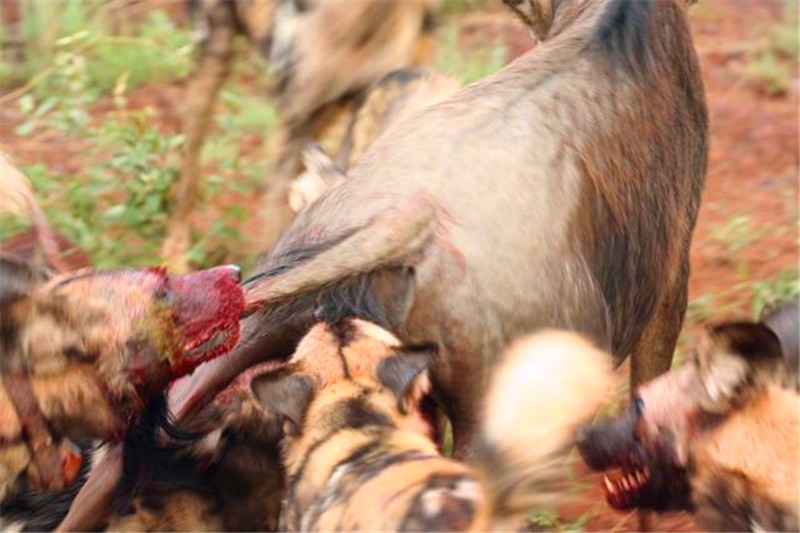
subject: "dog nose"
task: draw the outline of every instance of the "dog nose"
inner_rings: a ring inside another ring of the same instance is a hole
[[[234,277],[237,284],[241,282],[241,269],[238,265],[228,264],[230,265],[225,265],[225,269],[226,267],[231,273]]]

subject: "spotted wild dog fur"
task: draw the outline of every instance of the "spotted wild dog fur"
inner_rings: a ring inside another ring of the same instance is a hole
[[[488,395],[479,444],[471,465],[441,456],[420,407],[430,388],[427,371],[437,355],[426,346],[404,347],[395,336],[373,324],[353,318],[333,325],[319,324],[306,335],[286,368],[253,379],[253,390],[267,411],[280,414],[284,431],[283,454],[288,480],[283,526],[291,531],[480,531],[511,523],[532,506],[547,500],[548,484],[558,472],[572,443],[572,433],[579,423],[589,419],[606,395],[611,369],[606,355],[579,336],[563,332],[542,332],[513,346]]]
[[[731,322],[710,327],[700,344],[698,356],[678,368],[640,387],[629,410],[616,418],[599,422],[583,430],[579,444],[580,453],[589,466],[597,470],[621,469],[621,474],[608,474],[605,479],[608,502],[616,508],[648,508],[661,511],[682,510],[692,511],[699,526],[705,530],[722,531],[797,531],[800,526],[800,459],[798,455],[800,432],[800,398],[796,391],[783,387],[786,372],[778,337],[764,325],[748,322]]]

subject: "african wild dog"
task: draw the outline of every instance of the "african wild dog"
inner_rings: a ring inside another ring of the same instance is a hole
[[[482,531],[510,525],[533,506],[548,500],[548,483],[556,477],[571,445],[573,432],[580,422],[590,419],[608,391],[610,371],[608,356],[577,335],[554,331],[542,332],[513,345],[496,375],[486,401],[478,444],[472,466],[441,456],[420,407],[430,386],[427,370],[437,355],[428,347],[404,347],[396,337],[376,325],[356,319],[347,319],[334,325],[320,324],[311,329],[286,367],[253,379],[253,390],[268,412],[276,413],[283,421],[283,455],[288,482],[282,529],[304,531]]]
[[[631,355],[633,383],[639,383],[668,369],[686,305],[689,245],[705,177],[707,144],[707,109],[682,1],[609,0],[593,2],[553,2],[554,15],[548,37],[514,64],[393,126],[365,151],[348,178],[301,212],[244,287],[249,309],[256,311],[243,322],[243,340],[224,360],[199,367],[191,383],[178,384],[171,392],[171,403],[179,420],[207,402],[239,372],[258,361],[286,359],[315,320],[314,311],[321,307],[335,314],[363,317],[390,329],[408,344],[435,343],[442,355],[432,370],[434,393],[453,424],[457,454],[465,453],[473,436],[479,405],[498,358],[509,339],[541,327],[567,327],[588,335],[613,355],[616,364]]]
[[[50,531],[61,524],[61,530],[152,531],[277,531],[284,479],[279,453],[280,426],[277,417],[263,412],[249,390],[249,380],[246,390],[225,391],[224,398],[207,407],[191,428],[175,428],[165,417],[163,403],[151,402],[123,438],[124,451],[120,488],[102,511],[92,516],[90,521],[76,521],[75,516],[64,521],[79,490],[91,474],[105,467],[109,456],[116,453],[114,447],[98,443],[81,443],[82,460],[80,472],[72,485],[57,491],[22,491],[2,501],[0,528],[13,531]],[[176,441],[165,446],[159,436],[165,429]]]
[[[400,69],[389,74],[374,84],[367,90],[361,103],[357,107],[347,127],[336,163],[329,157],[317,143],[310,143],[303,151],[304,172],[292,181],[289,191],[289,205],[296,212],[315,200],[327,190],[345,181],[348,169],[352,168],[367,148],[390,126],[425,108],[440,102],[453,94],[461,87],[456,80],[431,70],[413,69]]]
[[[646,508],[660,511],[691,510],[702,529],[722,531],[797,531],[800,526],[800,459],[798,455],[800,431],[800,398],[795,391],[784,388],[785,368],[778,339],[766,326],[747,322],[733,322],[710,327],[695,359],[639,388],[628,411],[614,419],[602,421],[582,430],[578,448],[587,464],[597,470],[620,469],[621,473],[604,477],[608,502],[615,508]]]
[[[289,183],[301,170],[301,148],[307,138],[320,139],[351,107],[355,95],[393,70],[427,63],[432,55],[433,13],[437,0],[350,0],[344,3],[313,0],[190,0],[190,10],[200,37],[198,59],[187,88],[187,112],[184,124],[186,143],[180,179],[174,192],[176,205],[170,219],[162,252],[170,268],[185,270],[189,235],[188,217],[193,209],[198,188],[200,151],[210,124],[215,100],[231,69],[234,37],[243,33],[269,59],[271,69],[276,76],[276,90],[282,123],[279,160],[270,180],[266,211],[272,227],[264,237],[271,242],[290,220],[287,196]]]
[[[237,267],[222,267],[184,276],[167,276],[163,269],[101,271],[87,270],[53,276],[16,259],[0,255],[0,462],[0,501],[32,488],[61,489],[75,479],[80,465],[79,451],[66,439],[120,439],[150,400],[162,394],[166,383],[190,372],[197,365],[230,349],[237,342],[243,301]]]

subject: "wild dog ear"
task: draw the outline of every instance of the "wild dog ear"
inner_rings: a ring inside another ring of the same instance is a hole
[[[339,168],[317,143],[310,142],[303,148],[302,159],[306,170],[291,182],[289,192],[289,199],[290,207],[297,213],[315,201],[326,192],[342,183],[347,177],[344,171]]]
[[[312,379],[308,376],[296,374],[287,374],[284,370],[273,373],[264,374],[252,379],[251,388],[256,397],[267,412],[275,414],[283,419],[283,431],[290,436],[296,436],[300,433],[302,422],[309,406],[314,397],[315,389]]]
[[[30,295],[38,286],[47,280],[48,274],[43,270],[37,268],[26,262],[4,254],[0,254],[0,325],[3,332],[8,332],[0,336],[0,342],[5,356],[0,364],[7,371],[18,369],[23,363],[21,354],[11,346],[11,332],[17,332],[26,315],[31,308]]]
[[[703,386],[704,397],[701,402],[703,408],[709,412],[722,413],[745,403],[762,392],[768,383],[781,383],[785,376],[785,368],[779,340],[773,332],[764,325],[748,322],[730,322],[709,327],[704,338],[701,342],[698,357],[696,362]]]
[[[303,163],[307,170],[322,179],[326,186],[332,187],[345,180],[347,176],[317,142],[309,141],[305,143],[302,154]]]
[[[438,353],[436,348],[430,344],[416,347],[407,347],[390,357],[381,361],[377,369],[377,377],[384,386],[391,390],[397,399],[399,412],[407,414],[411,407],[428,389],[427,371],[435,361]]]
[[[4,306],[18,300],[28,296],[39,285],[45,282],[49,278],[49,274],[45,271],[36,267],[31,264],[19,259],[4,254],[0,254],[0,305]]]
[[[505,4],[515,12],[525,25],[529,27],[537,38],[541,41],[545,40],[548,36],[554,19],[554,11],[553,0],[503,0]]]

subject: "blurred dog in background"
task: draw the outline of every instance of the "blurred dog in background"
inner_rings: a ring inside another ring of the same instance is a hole
[[[287,199],[289,183],[301,170],[301,149],[306,140],[320,138],[343,113],[351,109],[355,97],[372,84],[394,70],[427,63],[432,55],[434,12],[437,0],[354,0],[346,2],[330,2],[314,0],[190,0],[189,5],[199,39],[199,56],[187,87],[184,127],[186,141],[180,179],[174,190],[175,207],[169,222],[162,253],[169,268],[183,271],[187,268],[184,256],[189,244],[189,216],[194,206],[199,180],[199,159],[203,143],[210,126],[214,104],[220,89],[231,70],[234,36],[244,34],[268,59],[276,79],[275,90],[281,112],[281,146],[277,164],[268,184],[265,209],[267,232],[264,242],[271,243],[292,218]]]

